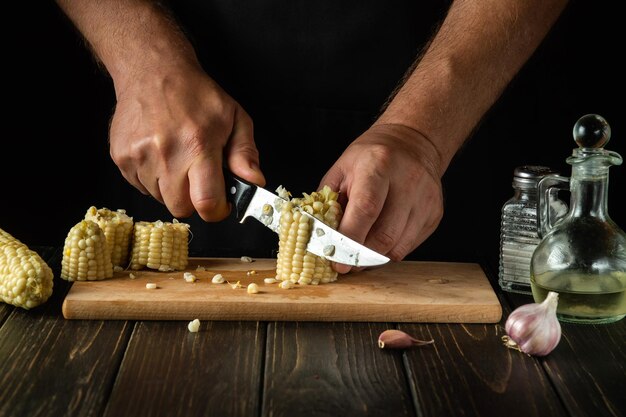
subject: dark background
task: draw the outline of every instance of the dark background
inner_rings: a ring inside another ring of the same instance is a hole
[[[143,197],[124,181],[108,155],[108,124],[115,101],[111,82],[97,67],[87,49],[52,1],[10,5],[4,16],[19,30],[5,34],[5,104],[1,175],[3,187],[0,203],[0,227],[29,245],[62,245],[69,228],[80,220],[89,206],[124,208],[137,220],[171,219],[161,205]],[[623,51],[623,27],[615,2],[607,1],[572,1],[544,42],[456,156],[444,177],[445,215],[439,229],[408,259],[471,261],[486,257],[494,262],[498,255],[500,208],[511,195],[512,170],[520,164],[550,165],[568,176],[571,168],[564,162],[574,146],[571,133],[574,122],[585,113],[597,113],[608,119],[614,135],[607,148],[626,156],[626,138],[622,104],[618,104],[625,86],[623,70],[617,59]],[[303,112],[300,93],[294,93],[287,106],[267,90],[268,106],[255,105],[243,88],[229,82],[229,74],[214,74],[255,118],[257,139],[270,189],[283,184],[295,194],[312,191],[331,161],[319,164],[320,158],[334,160],[338,147],[329,147],[330,158],[315,141],[325,130],[316,131],[316,126],[338,125],[329,141],[336,144],[336,138],[355,138],[361,131],[363,117],[374,117],[370,105],[355,111],[344,111],[342,97],[314,97],[319,103],[335,99],[342,105],[312,113]],[[256,224],[241,226],[230,221],[203,226],[195,216],[187,221],[192,222],[192,250],[193,254],[272,256],[274,239]],[[626,168],[622,166],[610,170],[609,213],[623,229],[626,225],[626,203],[620,198],[626,189]],[[272,74],[273,66],[259,67],[258,57],[247,57],[254,74]],[[301,80],[284,77],[274,87],[284,93]],[[258,42],[271,42],[276,33],[263,31]],[[371,84],[386,95],[393,84]],[[280,144],[262,140],[273,135],[284,137]],[[356,81],[368,82],[367,73],[354,75]],[[232,45],[221,41],[219,51],[226,53]],[[361,100],[357,90],[345,100]],[[376,72],[377,61],[369,63],[368,71]],[[276,168],[287,163],[288,175]],[[435,2],[434,11],[440,10],[443,2]],[[407,66],[398,60],[398,72]],[[334,58],[321,56],[320,61]]]

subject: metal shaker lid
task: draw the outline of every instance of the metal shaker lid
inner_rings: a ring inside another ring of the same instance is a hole
[[[540,179],[547,175],[554,174],[559,174],[559,172],[551,168],[545,166],[535,165],[522,165],[524,166],[519,166],[514,169],[513,176],[514,186],[536,186]]]

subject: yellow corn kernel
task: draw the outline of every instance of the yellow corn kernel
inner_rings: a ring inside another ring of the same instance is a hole
[[[82,220],[70,229],[64,243],[63,256],[61,266],[61,278],[70,281],[101,280],[107,278],[111,278],[113,274],[113,269],[108,248],[103,230],[94,222],[90,220]]]
[[[276,267],[276,280],[283,281],[305,285],[331,282],[337,280],[337,273],[333,271],[329,261],[305,250],[312,234],[310,218],[301,214],[303,210],[335,229],[337,228],[343,214],[341,206],[337,200],[338,194],[325,185],[321,191],[308,194],[304,193],[302,198],[289,198],[290,194],[281,187],[277,190],[283,197],[290,200],[280,206],[279,245]],[[324,232],[320,230],[315,233]]]
[[[125,268],[128,264],[130,244],[133,226],[133,218],[128,216],[125,210],[121,209],[114,211],[104,208],[97,209],[95,206],[91,206],[87,211],[84,219],[93,221],[97,223],[103,231],[105,235],[111,260],[114,267],[120,267]]]
[[[172,223],[159,221],[153,222],[146,222],[144,221],[136,222],[134,227],[130,266],[134,271],[145,267],[162,271],[184,270],[188,263],[188,247],[189,225],[175,220]]]
[[[53,292],[53,273],[51,269],[37,252],[30,249],[24,244],[4,230],[0,229],[0,301],[25,309],[33,308],[46,302]]]

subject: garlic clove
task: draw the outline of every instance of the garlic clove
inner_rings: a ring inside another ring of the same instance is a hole
[[[425,341],[417,339],[402,331],[393,329],[385,330],[379,335],[378,342],[379,348],[398,349],[404,349],[416,346],[420,346],[434,343],[434,340]]]
[[[561,327],[556,314],[558,303],[558,293],[550,291],[544,301],[540,303],[531,303],[519,307],[512,312],[507,319],[505,325],[505,330],[507,334],[503,339],[505,346],[519,350],[529,355],[544,356],[550,353],[559,343],[561,336]]]

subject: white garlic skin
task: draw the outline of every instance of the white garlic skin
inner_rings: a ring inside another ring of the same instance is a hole
[[[558,293],[554,292],[549,292],[547,298],[541,303],[532,303],[521,306],[514,310],[509,316],[505,324],[505,330],[508,335],[517,345],[521,351],[530,355],[539,356],[545,356],[551,352],[559,343],[561,336],[561,327],[556,315],[558,300]]]

